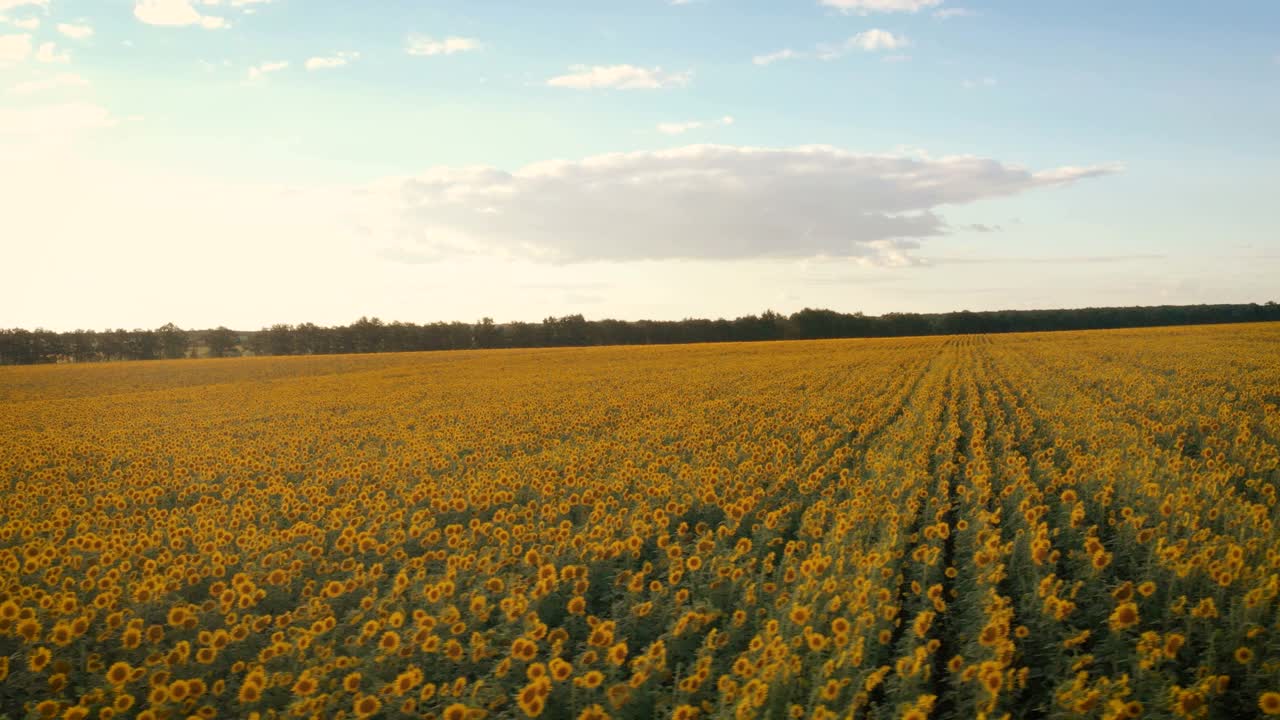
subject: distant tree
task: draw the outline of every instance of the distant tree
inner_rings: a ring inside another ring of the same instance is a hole
[[[68,341],[67,350],[73,362],[87,362],[99,359],[99,351],[96,332],[92,330],[78,330],[71,332]]]
[[[225,357],[238,346],[240,339],[239,334],[223,326],[219,326],[205,334],[205,341],[208,348],[210,357],[218,358]]]
[[[508,347],[526,348],[538,346],[540,337],[538,325],[533,323],[519,322],[512,322],[502,327],[502,332],[504,336],[503,344]]]
[[[32,352],[31,341],[31,332],[22,328],[0,331],[0,363],[7,364],[32,364],[36,361]]]
[[[382,351],[385,331],[385,324],[377,317],[372,318],[362,317],[351,326],[354,336],[354,352],[365,353],[373,353]]]
[[[412,340],[412,325],[398,321],[394,321],[384,326],[382,349],[387,352],[398,352],[415,350]]]
[[[190,344],[190,334],[170,322],[156,330],[159,339],[162,356],[167,359],[173,359],[185,357]]]
[[[587,322],[582,314],[564,316],[559,318],[551,317],[544,320],[546,344],[554,346],[576,346],[588,344],[588,331]]]
[[[126,358],[137,360],[151,360],[160,358],[161,346],[159,335],[155,331],[149,330],[136,329],[125,333],[124,347]]]
[[[99,352],[104,360],[123,360],[126,350],[125,343],[127,336],[127,331],[120,329],[107,330],[99,334],[98,339]]]
[[[891,313],[875,317],[808,307],[788,317],[771,311],[730,320],[691,318],[679,321],[586,320],[581,314],[546,318],[542,323],[497,323],[486,317],[477,324],[436,322],[425,325],[396,322],[386,325],[380,319],[364,317],[349,326],[321,327],[308,322],[296,326],[276,325],[248,334],[243,347],[256,355],[272,355],[463,349],[478,347],[523,347],[678,343],[930,335],[942,333],[989,333],[1267,321],[1280,321],[1280,305],[1271,300],[1263,304],[1172,306],[1015,311],[956,312],[935,314]],[[16,328],[0,331],[0,364],[183,357],[192,335],[170,324],[156,330],[122,330],[57,332]],[[231,353],[242,339],[234,332],[221,327],[201,334],[213,357]]]
[[[294,350],[300,354],[320,354],[329,352],[329,346],[327,330],[307,321],[294,327]]]
[[[473,328],[469,323],[453,322],[446,325],[447,339],[447,343],[446,347],[449,349],[469,349],[474,347],[474,339]]]
[[[28,334],[30,346],[29,354],[33,363],[57,363],[66,355],[66,345],[61,334],[41,328],[37,329]]]
[[[790,320],[794,325],[800,337],[807,338],[829,338],[837,336],[839,314],[833,311],[807,308],[791,315]]]
[[[499,331],[495,325],[494,320],[490,317],[484,317],[480,322],[475,325],[474,332],[474,339],[476,347],[481,348],[491,348],[498,347],[500,338]]]
[[[293,328],[287,324],[275,324],[266,330],[266,349],[268,354],[275,355],[291,355],[295,353]]]

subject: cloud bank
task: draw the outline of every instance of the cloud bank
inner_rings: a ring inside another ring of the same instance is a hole
[[[943,0],[820,0],[820,5],[836,9],[845,13],[856,14],[885,13],[903,12],[916,13],[923,9],[933,8],[942,5]]]
[[[318,56],[309,58],[305,63],[305,68],[309,71],[332,69],[343,67],[360,58],[360,53],[353,51],[341,51],[329,56]]]
[[[483,46],[478,40],[471,38],[451,36],[438,40],[427,36],[413,35],[409,39],[406,46],[406,51],[409,55],[420,56],[450,55],[478,50]]]
[[[34,7],[42,8],[47,10],[49,5],[49,0],[0,0],[0,11],[5,11],[29,6]]]
[[[224,18],[200,13],[189,0],[137,0],[134,9],[134,16],[144,24],[171,27],[177,27],[197,25],[207,29],[223,29],[230,27]]]
[[[726,127],[734,124],[734,117],[726,115],[717,120],[711,121],[701,121],[669,122],[659,123],[656,128],[659,132],[670,135],[676,135],[695,130],[719,126]]]
[[[910,251],[926,239],[947,234],[950,229],[939,208],[1069,184],[1119,171],[1115,166],[1065,167],[1036,172],[992,159],[968,156],[939,158],[860,154],[824,145],[781,149],[709,145],[697,145],[661,151],[607,154],[576,161],[546,161],[509,172],[490,167],[436,168],[382,189],[381,220],[365,227],[384,247],[386,257],[441,257],[468,253],[517,255],[555,262],[843,256],[890,264],[910,262]]]
[[[583,90],[607,88],[620,89],[657,89],[669,87],[683,87],[688,85],[692,76],[691,72],[665,72],[659,67],[647,68],[630,65],[596,66],[576,65],[569,68],[570,72],[547,80],[548,86]]]

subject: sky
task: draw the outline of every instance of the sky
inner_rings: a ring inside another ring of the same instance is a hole
[[[363,315],[405,321],[534,320],[577,313],[593,318],[728,317],[809,307],[877,313],[1279,301],[1280,2],[1164,0],[538,0],[0,0],[0,327],[84,328],[181,326],[253,329],[275,323],[346,324]]]

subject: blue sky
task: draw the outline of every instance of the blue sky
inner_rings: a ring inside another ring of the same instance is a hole
[[[1274,169],[1280,147],[1280,4],[1269,2],[993,2],[982,0],[851,0],[538,2],[325,2],[313,0],[0,0],[0,182],[11,209],[0,214],[0,242],[9,262],[32,271],[0,288],[0,325],[77,327],[345,322],[369,313],[389,319],[533,319],[579,311],[591,317],[721,316],[815,306],[871,312],[1173,303],[1266,301],[1280,296]],[[48,292],[51,275],[69,280],[66,292]]]

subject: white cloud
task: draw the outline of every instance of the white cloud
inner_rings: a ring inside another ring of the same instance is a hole
[[[753,63],[762,66],[785,60],[813,57],[828,61],[838,59],[854,51],[871,52],[879,52],[900,50],[911,46],[909,38],[882,29],[874,28],[854,35],[840,43],[827,43],[818,45],[811,54],[798,52],[789,48],[753,57]],[[885,59],[892,61],[902,61],[910,58],[899,53]]]
[[[865,51],[874,51],[899,49],[908,46],[909,42],[905,37],[897,36],[890,32],[878,29],[872,29],[853,36],[848,42],[852,46]]]
[[[32,51],[31,34],[18,34],[0,35],[0,68],[25,61],[30,55]]]
[[[452,36],[439,40],[424,36],[414,35],[409,38],[406,47],[406,52],[411,55],[420,56],[450,55],[458,53],[479,50],[482,46],[478,40],[471,38]]]
[[[11,87],[9,91],[14,94],[25,95],[50,90],[74,87],[83,87],[89,85],[89,81],[79,74],[73,73],[60,73],[49,77],[21,82]]]
[[[823,145],[785,149],[697,145],[664,151],[607,154],[575,162],[557,161],[534,164],[510,173],[491,167],[433,168],[414,178],[385,185],[373,194],[383,203],[365,228],[394,255],[428,257],[471,253],[515,255],[557,262],[691,258],[716,259],[835,256],[892,264],[910,260],[910,251],[923,240],[946,234],[950,228],[938,209],[1060,185],[1119,171],[1116,167],[1061,168],[1037,172],[991,159],[966,156],[937,158],[858,154]]]
[[[57,25],[57,30],[63,35],[73,39],[84,39],[90,37],[94,34],[94,30],[91,26],[84,24],[61,23]]]
[[[770,53],[754,56],[752,62],[757,65],[764,66],[780,61],[794,59],[800,57],[798,53],[788,48]]]
[[[665,134],[677,135],[695,129],[703,127],[704,123],[700,121],[691,121],[687,122],[678,122],[658,123],[657,130]]]
[[[255,81],[264,78],[266,75],[284,70],[289,66],[289,61],[273,61],[263,63],[259,65],[252,67],[248,70],[248,81]]]
[[[575,65],[569,68],[569,73],[548,79],[546,84],[550,86],[575,89],[594,89],[603,88],[626,89],[656,89],[670,87],[682,87],[688,85],[693,72],[668,73],[657,67],[651,69],[629,65],[597,66]]]
[[[911,42],[905,37],[880,29],[871,29],[857,34],[838,45],[824,45],[818,47],[818,56],[824,60],[831,60],[839,58],[852,51],[874,52],[896,50],[908,47]]]
[[[49,5],[49,0],[0,0],[0,12],[23,7],[36,7],[48,9]]]
[[[357,52],[340,51],[330,56],[309,58],[305,63],[306,69],[310,71],[342,67],[359,58],[360,54]]]
[[[134,15],[141,22],[152,25],[174,27],[198,25],[207,29],[222,29],[230,26],[224,18],[202,14],[194,8],[189,0],[136,0]]]
[[[933,13],[933,17],[943,20],[962,17],[970,17],[975,16],[979,13],[973,10],[965,8],[942,8]]]
[[[73,102],[39,107],[9,108],[0,107],[0,139],[16,136],[31,138],[63,137],[70,134],[113,127],[120,121],[105,107],[85,102]]]
[[[689,131],[699,129],[718,126],[728,126],[734,124],[734,118],[731,116],[724,116],[718,120],[709,122],[703,121],[675,122],[661,123],[657,125],[657,130],[662,133],[672,135],[682,134]]]
[[[915,13],[921,10],[936,7],[942,4],[944,0],[820,0],[819,5],[833,8],[845,13],[854,14],[887,13],[902,12]]]
[[[8,20],[4,17],[0,15],[0,21],[7,21],[14,26],[20,29],[29,30],[37,30],[41,25],[41,20],[37,17],[32,17]]]
[[[999,83],[994,77],[984,77],[979,79],[965,79],[962,84],[966,89],[972,89],[982,87],[994,87]]]
[[[70,55],[66,52],[58,52],[56,46],[53,42],[45,42],[40,45],[36,54],[36,59],[42,63],[56,63],[61,64],[70,62]]]

